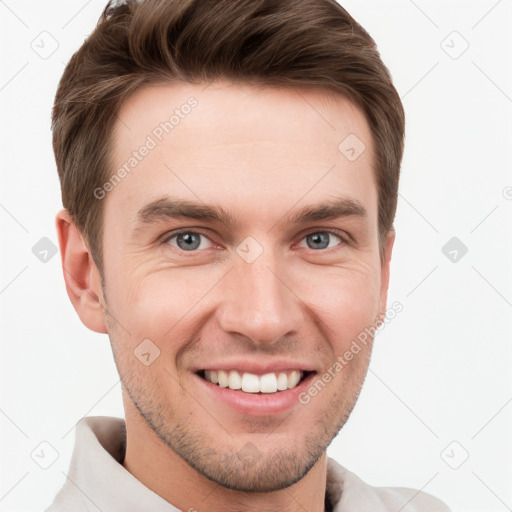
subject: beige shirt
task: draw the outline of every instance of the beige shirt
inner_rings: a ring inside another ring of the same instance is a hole
[[[46,512],[181,512],[144,485],[123,467],[126,434],[125,419],[102,416],[83,417],[77,424],[75,435],[75,443],[67,478],[63,486]],[[449,508],[442,502],[429,494],[408,488],[378,488],[370,486],[329,457],[327,469],[326,502],[326,511],[338,512],[450,512]]]

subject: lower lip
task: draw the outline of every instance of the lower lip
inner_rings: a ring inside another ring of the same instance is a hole
[[[198,375],[194,374],[204,388],[207,394],[216,400],[229,406],[233,409],[242,414],[254,416],[276,415],[288,411],[295,405],[300,404],[299,395],[307,389],[315,374],[314,372],[310,374],[294,388],[274,393],[249,393],[238,390],[233,390],[227,387],[223,388],[204,379]]]

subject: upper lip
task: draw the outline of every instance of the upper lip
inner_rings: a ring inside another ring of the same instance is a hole
[[[234,370],[256,374],[276,373],[297,370],[301,370],[305,372],[310,372],[315,371],[311,365],[297,361],[287,360],[275,360],[267,362],[257,361],[245,359],[234,359],[232,360],[227,360],[217,363],[209,363],[204,366],[195,368],[192,370],[196,373],[202,370],[211,370],[215,371],[222,370]]]

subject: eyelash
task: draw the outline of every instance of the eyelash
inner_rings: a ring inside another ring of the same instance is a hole
[[[309,232],[302,236],[301,241],[311,235],[321,233],[328,233],[339,238],[341,241],[337,246],[328,248],[315,250],[316,249],[308,249],[314,252],[326,252],[331,251],[341,246],[347,245],[350,243],[347,237],[343,236],[338,230],[328,229],[317,230]],[[191,229],[184,229],[179,231],[174,231],[165,235],[162,241],[162,244],[168,244],[171,239],[175,238],[181,234],[197,234],[205,237],[213,244],[215,244],[208,236],[200,231],[195,231]],[[191,251],[185,251],[177,247],[171,246],[175,249],[183,253],[189,253],[193,255],[208,249],[198,249]]]

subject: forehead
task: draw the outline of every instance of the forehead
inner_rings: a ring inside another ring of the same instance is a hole
[[[147,204],[160,198],[166,194],[222,206],[227,210],[246,211],[246,220],[256,220],[258,213],[273,211],[277,217],[294,206],[298,207],[342,196],[363,202],[371,217],[375,213],[377,196],[373,168],[373,146],[370,129],[363,113],[345,97],[326,90],[308,87],[292,88],[258,87],[221,82],[205,85],[178,83],[146,87],[135,92],[125,103],[119,113],[113,134],[114,148],[112,155],[113,172],[122,176],[107,194],[106,219],[116,211],[130,224],[136,221],[137,213]],[[270,220],[266,215],[261,217],[262,222]]]
[[[364,114],[346,97],[327,89],[309,86],[275,87],[260,85],[236,84],[224,81],[219,81],[209,84],[194,84],[178,82],[143,87],[127,98],[118,114],[114,130],[114,140],[120,149],[130,149],[140,144],[142,134],[148,135],[161,145],[170,144],[174,141],[180,144],[191,142],[188,136],[193,131],[196,136],[196,143],[232,142],[234,138],[242,140],[248,136],[258,136],[267,135],[268,139],[292,137],[312,141],[320,136],[325,142],[320,149],[327,147],[336,149],[336,143],[344,131],[358,132],[359,137],[369,139],[369,128]]]

